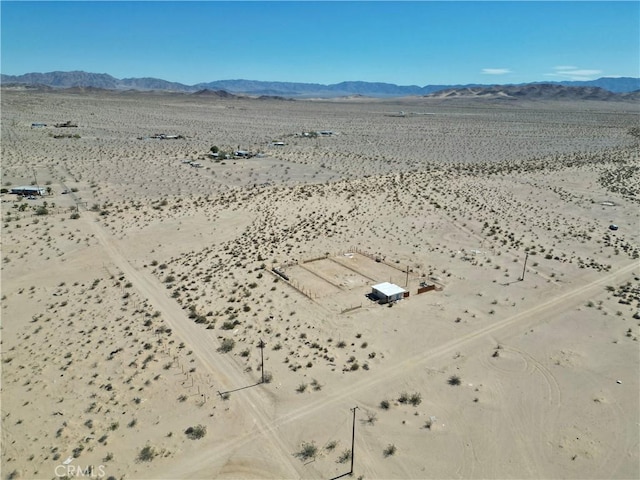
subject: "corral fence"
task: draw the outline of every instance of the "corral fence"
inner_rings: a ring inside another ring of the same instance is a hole
[[[377,263],[381,263],[405,275],[412,274],[407,277],[411,280],[415,281],[425,277],[425,275],[406,270],[397,265],[386,260],[386,258],[369,252],[357,247],[351,247],[350,249],[329,253],[300,260],[293,260],[281,263],[279,266],[268,269],[275,277],[285,281],[290,286],[308,298],[315,301],[320,296],[309,289],[304,287],[287,273],[286,269],[296,266],[301,266],[307,263],[339,257],[354,253],[361,255],[370,259]],[[432,284],[426,285],[423,281],[415,294],[420,294],[432,291],[443,291],[443,285]],[[366,278],[375,281],[361,272],[344,264],[340,263],[341,266],[361,275]],[[363,307],[362,305],[345,308],[341,313],[346,313]],[[410,292],[406,291],[403,298],[409,298]],[[319,277],[332,284],[329,280]]]

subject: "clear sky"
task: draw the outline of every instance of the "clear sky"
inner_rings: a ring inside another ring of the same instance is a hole
[[[606,76],[640,76],[640,1],[609,2],[520,2],[457,2],[394,2],[372,1],[350,2],[237,2],[145,2],[57,2],[1,1],[1,71],[13,75],[35,72],[82,70],[95,73],[108,73],[118,78],[153,77],[189,84],[228,79],[303,82],[328,84],[354,80],[414,85],[485,83],[515,83],[551,80],[588,80]]]

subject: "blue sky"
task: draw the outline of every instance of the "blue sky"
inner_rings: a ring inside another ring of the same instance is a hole
[[[1,71],[6,74],[79,70],[110,74],[116,77],[153,77],[189,84],[227,79],[304,82],[329,84],[352,80],[415,85],[482,83],[514,83],[551,80],[587,80],[607,76],[640,76],[640,2],[508,2],[392,2],[372,1],[350,2],[206,2],[57,2],[1,1]]]

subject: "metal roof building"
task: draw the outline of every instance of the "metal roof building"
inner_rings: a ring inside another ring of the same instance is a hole
[[[372,287],[372,295],[383,303],[387,303],[399,300],[403,298],[406,290],[394,284],[387,282],[383,282]]]
[[[35,195],[44,196],[46,193],[46,189],[41,187],[33,186],[21,186],[19,187],[15,187],[11,188],[10,193],[13,194],[26,196],[27,195]]]

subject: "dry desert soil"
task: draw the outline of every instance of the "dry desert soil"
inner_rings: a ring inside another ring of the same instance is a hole
[[[6,88],[1,95],[2,196],[1,349],[2,479],[108,478],[113,479],[329,479],[349,473],[364,479],[522,478],[639,479],[640,180],[638,103],[404,98],[380,100],[361,98],[298,101],[147,92],[52,91]],[[370,300],[371,286],[384,281],[406,288],[409,296],[389,306]],[[10,193],[11,188],[36,184],[48,193],[30,200]],[[78,127],[56,128],[53,124],[67,121]],[[253,153],[247,158],[232,155],[239,150]]]

